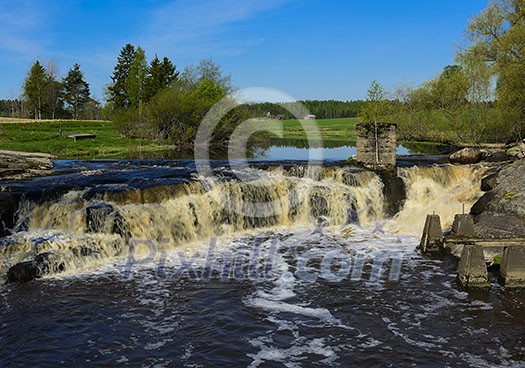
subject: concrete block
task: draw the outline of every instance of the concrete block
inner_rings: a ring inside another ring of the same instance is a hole
[[[475,236],[474,224],[472,215],[466,214],[456,214],[454,220],[452,230],[453,234],[458,237],[471,237]]]
[[[373,124],[361,123],[356,126],[357,136],[357,161],[373,167],[374,165],[392,167],[396,165],[396,143],[397,139],[396,134],[396,124],[378,124],[377,126]]]
[[[522,246],[510,246],[505,248],[503,254],[502,263],[500,269],[500,280],[505,287],[525,287],[525,244]]]
[[[443,234],[439,215],[432,214],[434,215],[427,215],[419,248],[420,248],[423,253],[426,253],[440,251],[443,245]]]
[[[458,266],[457,275],[457,281],[460,286],[464,288],[481,288],[490,286],[488,279],[488,273],[482,246],[473,244],[466,244],[463,249]]]

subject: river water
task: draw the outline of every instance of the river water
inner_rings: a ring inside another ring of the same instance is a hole
[[[439,213],[446,228],[463,204],[470,205],[480,196],[479,180],[486,171],[485,167],[440,165],[399,167],[398,174],[404,183],[406,196],[400,211],[392,217],[385,210],[384,182],[376,174],[348,168],[334,162],[320,169],[295,162],[264,163],[240,170],[217,161],[213,165],[214,179],[197,176],[194,163],[187,161],[69,161],[57,162],[57,176],[4,185],[3,190],[32,193],[21,204],[13,234],[2,240],[0,270],[4,278],[8,268],[41,254],[52,254],[40,279],[22,283],[10,283],[0,287],[0,367],[108,366],[185,367],[330,367],[422,366],[525,367],[525,292],[504,289],[494,282],[489,290],[464,292],[455,286],[455,261],[423,257],[416,249],[426,213]],[[90,219],[89,209],[98,216]]]

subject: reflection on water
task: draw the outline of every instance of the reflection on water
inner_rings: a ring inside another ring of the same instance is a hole
[[[310,145],[308,141],[302,140],[274,139],[268,148],[256,150],[253,158],[257,160],[266,160],[270,161],[277,160],[306,160],[310,159],[339,160],[345,160],[355,155],[356,151],[355,142],[328,141],[321,144],[314,142]],[[450,152],[450,146],[424,143],[403,143],[403,145],[399,145],[397,149],[397,155],[401,156],[424,155],[441,155]]]
[[[259,161],[302,160],[306,161],[310,159],[331,161],[348,159],[356,154],[356,149],[355,142],[349,141],[310,142],[303,139],[272,139],[264,143],[259,142],[257,145],[250,147],[247,151],[246,158],[253,159]],[[405,142],[397,147],[397,155],[402,156],[431,155],[443,155],[451,153],[451,147],[447,145],[422,142]],[[169,150],[169,151],[152,152],[132,155],[125,158],[132,159],[146,159],[150,160],[179,159],[194,159],[193,152]],[[210,152],[210,159],[219,160],[224,160],[231,159],[226,151],[220,152]]]

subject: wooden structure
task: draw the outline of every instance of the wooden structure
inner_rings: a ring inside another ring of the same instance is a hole
[[[74,140],[75,141],[83,139],[94,139],[96,138],[96,134],[69,134],[71,135],[67,135],[66,137]]]

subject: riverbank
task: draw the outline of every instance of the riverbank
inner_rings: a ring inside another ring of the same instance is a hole
[[[98,158],[111,158],[136,157],[142,154],[176,149],[176,146],[166,141],[156,141],[127,138],[119,134],[110,121],[70,121],[50,120],[37,122],[29,120],[19,120],[13,121],[4,118],[0,124],[0,149],[15,151],[36,152],[51,154],[59,158],[75,158],[79,157]],[[95,138],[74,141],[66,136],[71,134],[88,134],[95,135]]]
[[[53,164],[51,160],[55,158],[55,156],[42,153],[18,152],[14,151],[0,150],[0,181],[5,180],[17,180],[33,178],[34,177],[50,175]]]

